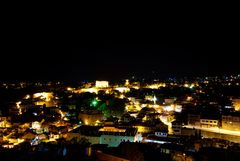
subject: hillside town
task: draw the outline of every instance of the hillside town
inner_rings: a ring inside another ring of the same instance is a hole
[[[149,80],[145,79],[130,78],[112,82],[105,80],[78,82],[0,82],[0,156],[9,160],[27,161],[32,160],[112,160],[116,161],[151,160],[180,160],[184,161],[213,160],[226,160],[233,161],[240,156],[240,75],[229,75],[227,76],[170,78],[164,80],[154,79]]]

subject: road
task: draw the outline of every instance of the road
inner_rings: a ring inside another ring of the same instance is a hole
[[[182,126],[190,129],[194,128],[200,130],[206,131],[213,132],[221,134],[225,134],[230,135],[240,136],[240,131],[235,131],[229,130],[218,128],[212,128],[214,127],[210,128],[206,128],[193,126],[185,125],[187,126]]]

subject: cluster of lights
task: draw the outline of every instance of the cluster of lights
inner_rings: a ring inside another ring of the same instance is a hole
[[[53,98],[53,93],[47,92],[42,92],[40,93],[35,93],[33,96],[33,98],[39,98],[46,101],[47,102],[48,102],[52,99],[50,98]]]
[[[21,115],[22,114],[22,110],[20,106],[21,102],[21,101],[17,102],[16,101],[16,106],[18,110],[19,108],[19,113],[17,114]]]

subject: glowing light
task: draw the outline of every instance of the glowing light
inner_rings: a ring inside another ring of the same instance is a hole
[[[100,122],[98,119],[95,123],[95,126],[97,126]]]
[[[174,106],[172,105],[170,106],[166,106],[165,105],[164,110],[169,112],[174,110]]]
[[[125,87],[118,87],[114,89],[122,93],[130,91],[130,89]]]
[[[75,92],[79,93],[86,92],[94,93],[98,93],[98,90],[95,88],[82,88],[82,89]]]
[[[92,103],[93,106],[96,106],[98,104],[97,100],[93,100]]]
[[[182,106],[180,105],[176,105],[175,108],[175,112],[182,112]]]
[[[61,116],[62,119],[65,115],[60,109],[59,112]]]
[[[234,131],[220,128],[216,127],[207,128],[205,127],[200,127],[196,126],[184,125],[186,126],[182,126],[188,128],[193,129],[193,128],[205,131],[208,131],[217,133],[224,134],[233,135],[240,136],[240,131]]]
[[[33,96],[33,98],[39,98],[46,101],[47,102],[48,102],[52,99],[50,98],[53,98],[53,93],[45,92],[41,92],[43,93],[35,93]]]
[[[103,131],[112,132],[124,132],[127,130],[125,129],[119,129],[115,127],[104,127],[100,129],[99,130],[99,131]]]
[[[25,96],[24,99],[29,99],[30,97],[29,93],[28,95]]]
[[[160,87],[157,85],[150,85],[149,88],[154,89],[158,89]]]
[[[122,93],[119,97],[121,99],[123,99],[125,97]]]
[[[190,84],[192,85],[188,88],[192,88],[191,89],[195,87],[195,85],[194,84]]]
[[[138,89],[141,87],[135,86],[134,86],[131,88]]]
[[[191,101],[193,98],[190,96],[188,96],[186,100],[189,101]]]
[[[17,102],[16,103],[17,108],[20,108],[21,101]]]
[[[128,86],[129,85],[129,81],[128,78],[125,82],[125,86]]]
[[[67,121],[70,120],[66,117],[64,117],[63,120]]]
[[[21,102],[21,101],[17,102],[16,103],[17,109],[19,109],[19,115],[23,114],[22,113],[22,110],[20,106]]]
[[[32,128],[35,129],[40,129],[41,127],[41,123],[37,121],[33,122],[32,123]]]
[[[184,87],[188,88],[189,86],[190,88],[189,84],[184,84]]]
[[[155,95],[154,96],[153,98],[154,104],[156,104],[157,99]]]
[[[233,99],[232,101],[234,109],[237,111],[240,111],[240,99]]]
[[[142,141],[147,142],[154,143],[161,144],[172,143],[170,142],[164,141],[154,140],[148,139],[146,139]]]
[[[96,81],[95,86],[97,88],[105,88],[109,86],[109,82],[107,81]]]
[[[147,88],[156,89],[160,88],[161,87],[165,87],[167,85],[164,83],[155,83],[157,84],[152,84],[147,86]]]
[[[173,116],[166,116],[162,115],[161,117],[160,115],[160,120],[166,125],[168,126],[168,134],[173,134],[172,123],[175,119],[174,118]]]

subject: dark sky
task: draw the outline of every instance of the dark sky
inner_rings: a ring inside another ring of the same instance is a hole
[[[224,44],[195,44],[188,41],[181,42],[181,41],[163,43],[158,41],[140,41],[136,39],[130,42],[129,40],[124,41],[114,40],[89,41],[75,47],[64,48],[59,46],[60,47],[31,46],[30,48],[28,45],[15,48],[9,48],[3,51],[7,54],[2,56],[1,73],[2,80],[29,80],[33,79],[48,80],[54,80],[58,79],[69,80],[110,79],[108,80],[114,79],[127,78],[134,75],[140,77],[157,76],[161,77],[176,76],[185,76],[212,75],[238,73],[240,68],[239,64],[234,51],[229,44],[222,46]]]
[[[55,28],[48,29],[48,26],[44,25],[39,27],[40,23],[36,29],[18,29],[12,28],[7,30],[2,38],[3,42],[1,48],[0,80],[54,80],[58,79],[69,80],[109,79],[127,78],[134,75],[143,77],[156,75],[160,77],[177,76],[187,76],[210,75],[240,73],[240,64],[237,56],[239,53],[239,46],[235,40],[235,30],[230,26],[213,25],[209,23],[202,24],[189,22],[186,24],[180,20],[163,27],[163,23],[157,26],[160,21],[154,24],[142,23],[132,26],[128,23],[122,24],[120,23],[108,25],[102,28],[97,24],[92,25],[91,28],[79,29],[79,31],[64,35],[64,30],[55,30]]]

